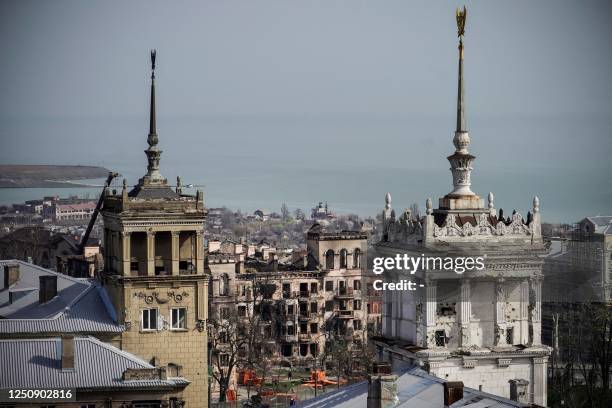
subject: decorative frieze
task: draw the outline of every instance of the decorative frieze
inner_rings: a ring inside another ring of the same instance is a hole
[[[498,360],[497,358],[497,363],[498,367],[508,367],[510,364],[512,360],[513,359],[507,358],[499,358]]]
[[[160,304],[164,304],[168,303],[172,299],[175,303],[180,303],[190,294],[184,291],[180,293],[173,291],[168,291],[167,294],[167,298],[161,298],[158,292],[152,292],[148,294],[144,292],[133,293],[136,298],[142,299],[148,304],[153,304],[154,301]]]

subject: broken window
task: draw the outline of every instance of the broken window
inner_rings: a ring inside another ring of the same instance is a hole
[[[512,327],[508,327],[506,330],[506,343],[510,345],[513,345],[514,343],[514,328]]]
[[[446,338],[445,331],[443,330],[439,330],[435,331],[435,342],[436,346],[441,347],[445,347],[446,345]]]

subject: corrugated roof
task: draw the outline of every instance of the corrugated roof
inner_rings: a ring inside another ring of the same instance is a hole
[[[135,388],[141,389],[166,387],[170,388],[183,387],[189,384],[189,381],[181,377],[164,380],[159,379],[151,380],[134,380],[126,381],[122,380],[123,372],[129,368],[155,368],[149,364],[131,354],[104,343],[92,337],[74,338],[75,366],[73,370],[61,370],[61,342],[60,338],[41,339],[0,340],[0,367],[3,374],[0,378],[0,388],[69,388],[78,389]]]
[[[123,330],[122,326],[116,323],[116,314],[104,291],[95,282],[71,277],[58,273],[21,261],[0,261],[0,266],[12,263],[19,263],[20,273],[19,281],[6,290],[0,291],[0,316],[5,318],[0,320],[0,333],[34,333],[38,332],[67,333],[119,332]],[[38,296],[39,277],[45,275],[57,275],[58,295],[50,301],[39,305]],[[19,296],[13,295],[13,302],[9,304],[9,293],[20,291]],[[3,282],[4,268],[0,267],[0,282]]]

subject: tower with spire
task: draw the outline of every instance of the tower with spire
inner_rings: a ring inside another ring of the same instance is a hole
[[[105,264],[101,279],[108,296],[116,311],[117,320],[125,328],[118,342],[122,348],[166,370],[168,376],[185,377],[186,387],[174,396],[191,407],[205,407],[207,403],[207,336],[206,329],[209,275],[204,270],[204,223],[207,214],[201,190],[194,195],[184,194],[179,177],[174,190],[160,172],[161,151],[158,144],[155,98],[155,75],[156,53],[154,49],[151,53],[151,83],[149,129],[146,148],[147,168],[145,174],[131,190],[124,178],[121,192],[105,190],[103,205]]]
[[[384,291],[383,336],[378,345],[396,361],[399,357],[406,365],[418,363],[433,374],[449,381],[462,381],[466,386],[507,397],[513,394],[525,396],[523,402],[546,406],[547,365],[550,348],[541,344],[542,263],[546,248],[542,240],[539,199],[535,197],[526,219],[516,210],[508,217],[496,209],[493,192],[487,195],[487,203],[472,191],[471,172],[475,156],[469,153],[470,137],[467,129],[464,74],[464,41],[467,12],[465,8],[456,12],[459,41],[458,86],[456,127],[453,142],[456,151],[449,157],[453,183],[452,191],[440,198],[436,209],[430,197],[426,201],[426,214],[418,219],[404,209],[405,216],[395,218],[389,192],[385,197],[382,240],[374,245],[377,256],[394,258],[405,254],[412,258],[433,259],[417,270],[393,270],[384,272],[384,282],[395,282],[408,279],[421,286],[415,291]],[[476,268],[474,263],[478,257],[484,266]]]

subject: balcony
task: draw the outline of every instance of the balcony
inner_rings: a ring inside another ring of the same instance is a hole
[[[299,341],[303,342],[310,341],[311,339],[311,335],[307,333],[300,333],[298,336]]]
[[[284,342],[297,342],[298,340],[298,335],[291,335],[287,334],[281,337]]]
[[[306,299],[310,298],[310,291],[307,290],[297,291],[297,297],[302,298],[306,298]]]
[[[352,310],[337,310],[336,312],[337,316],[341,319],[353,319],[354,317],[354,311]]]
[[[353,289],[351,288],[338,288],[335,293],[335,297],[338,299],[349,299],[354,298],[355,294]]]

